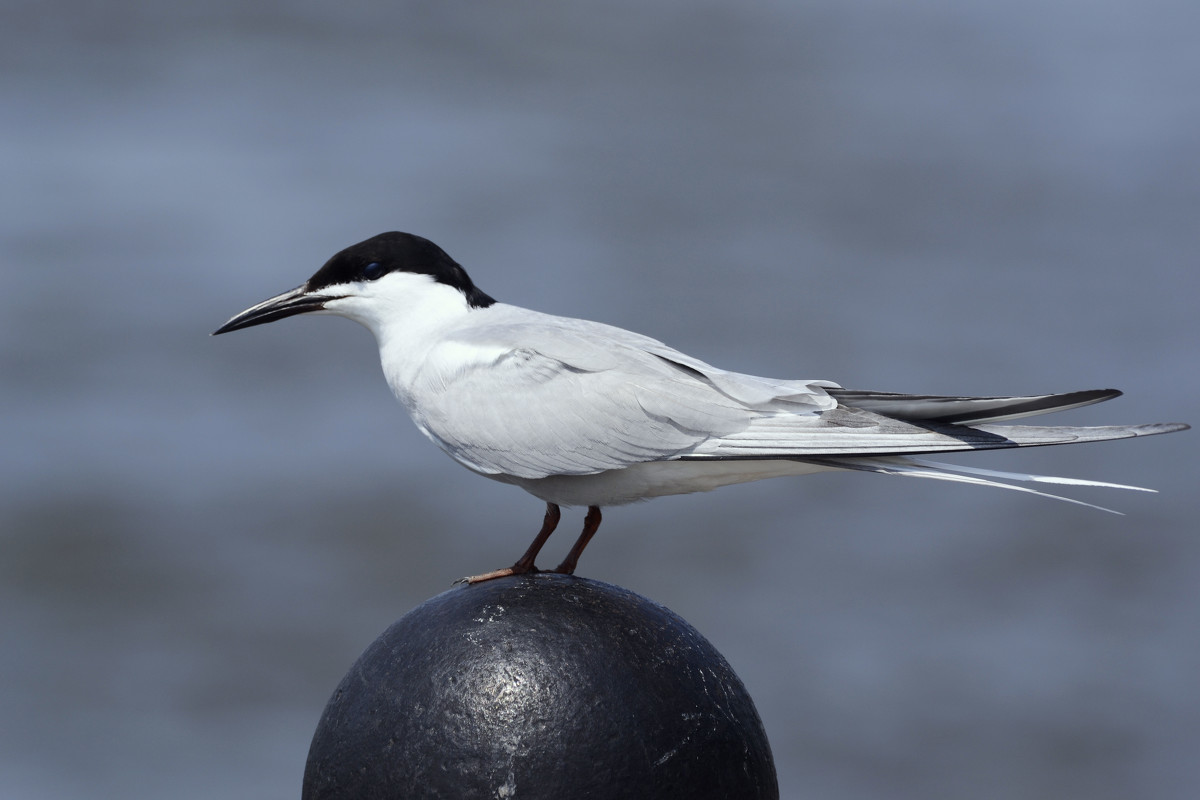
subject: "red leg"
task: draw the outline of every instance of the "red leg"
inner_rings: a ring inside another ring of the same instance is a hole
[[[597,506],[590,506],[586,516],[583,530],[564,560],[553,572],[570,575],[574,573],[580,556],[600,526],[602,520],[601,509]]]
[[[500,569],[467,578],[465,582],[472,584],[507,576],[524,574],[538,571],[535,565],[536,558],[542,548],[559,523],[561,513],[558,505],[548,502],[543,524],[541,529],[525,553],[512,567]]]

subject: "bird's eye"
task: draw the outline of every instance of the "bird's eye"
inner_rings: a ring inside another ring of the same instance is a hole
[[[364,279],[369,281],[374,280],[382,276],[385,270],[381,263],[372,261],[363,268],[363,275]]]

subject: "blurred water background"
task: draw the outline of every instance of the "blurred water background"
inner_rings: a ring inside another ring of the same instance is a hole
[[[1122,387],[1126,398],[1061,417],[1065,423],[1196,421],[1200,221],[1200,6],[1180,0],[1011,2],[596,3],[28,2],[5,0],[0,35],[0,798],[296,798],[309,740],[327,696],[361,650],[394,619],[459,576],[512,562],[541,521],[538,500],[465,472],[420,437],[387,392],[369,333],[339,318],[296,319],[212,340],[207,334],[239,309],[300,283],[338,249],[386,229],[413,231],[437,241],[499,300],[637,329],[726,368],[882,390],[986,394]],[[725,653],[759,703],[787,798],[1194,798],[1200,777],[1200,561],[1194,433],[1137,441],[973,457],[971,464],[1156,486],[1162,493],[1071,492],[1128,513],[1122,517],[999,491],[865,475],[831,475],[763,483],[610,511],[580,573],[628,587],[680,612]],[[575,511],[543,560],[555,563],[581,523]]]

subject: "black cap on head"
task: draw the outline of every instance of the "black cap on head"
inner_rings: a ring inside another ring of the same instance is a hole
[[[431,275],[437,282],[456,288],[464,294],[469,305],[477,308],[492,305],[495,301],[475,286],[463,268],[433,242],[416,235],[399,232],[386,232],[346,248],[335,255],[307,281],[305,288],[309,291],[344,283],[370,281],[396,271]]]

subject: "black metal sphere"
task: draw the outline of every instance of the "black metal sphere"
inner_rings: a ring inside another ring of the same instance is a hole
[[[329,700],[311,744],[302,793],[306,800],[370,800],[388,798],[518,798],[522,800],[577,798],[778,798],[778,787],[769,745],[752,701],[725,659],[693,628],[668,609],[621,588],[594,581],[555,574],[533,574],[454,588],[424,603],[393,624],[358,660]]]

